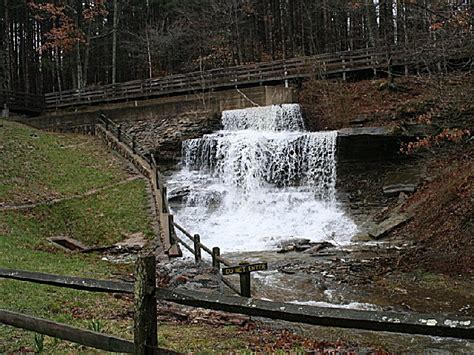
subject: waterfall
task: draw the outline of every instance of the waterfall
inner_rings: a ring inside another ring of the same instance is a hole
[[[238,110],[224,111],[222,115],[223,130],[183,142],[182,155],[182,169],[170,177],[169,187],[184,185],[190,187],[183,206],[176,211],[177,217],[188,228],[201,234],[203,239],[212,241],[213,245],[226,246],[228,250],[260,250],[270,248],[280,240],[295,237],[304,237],[314,240],[333,238],[338,242],[347,242],[356,226],[338,209],[336,199],[336,132],[305,132],[299,104],[262,107]]]

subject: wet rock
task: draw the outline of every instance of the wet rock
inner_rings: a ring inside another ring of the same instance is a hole
[[[190,188],[187,186],[183,187],[180,187],[172,190],[168,192],[168,201],[171,202],[181,202],[184,198],[188,196],[190,192]]]
[[[386,236],[390,232],[396,228],[406,223],[411,219],[413,215],[404,213],[395,213],[389,217],[379,224],[371,228],[368,232],[369,236],[375,239],[380,239]]]
[[[277,253],[285,253],[296,250],[294,245],[289,245],[287,246],[286,246],[277,251]]]
[[[357,234],[352,238],[353,243],[354,242],[364,242],[371,241],[372,239],[372,237],[366,232],[362,232]]]
[[[328,242],[319,242],[321,243],[316,243],[309,249],[305,251],[305,253],[310,254],[315,254],[319,252],[324,249],[334,247],[334,245]]]
[[[312,248],[313,247],[309,244],[299,244],[295,245],[295,251],[300,252],[302,252]]]
[[[401,193],[410,194],[415,192],[418,186],[418,183],[411,183],[409,184],[397,184],[385,186],[383,188],[383,193],[388,196],[395,196],[400,194]]]
[[[346,128],[338,130],[338,136],[342,137],[357,136],[390,136],[395,134],[394,129],[387,127],[360,127],[356,128]]]
[[[281,248],[285,248],[289,246],[304,245],[308,244],[310,243],[310,239],[300,238],[294,238],[290,239],[280,242],[278,246]]]

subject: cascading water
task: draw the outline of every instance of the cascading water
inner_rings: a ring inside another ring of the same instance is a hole
[[[177,220],[194,233],[199,233],[205,244],[220,247],[222,251],[256,251],[274,248],[279,241],[295,237],[304,237],[314,241],[331,240],[340,244],[348,242],[356,230],[355,224],[338,209],[335,197],[336,173],[336,132],[305,132],[299,105],[291,104],[229,111],[224,111],[222,115],[223,130],[202,137],[183,142],[182,169],[169,178],[169,191],[186,186],[189,193],[184,199],[182,206],[174,207]]]

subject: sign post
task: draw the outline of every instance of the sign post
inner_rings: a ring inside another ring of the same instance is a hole
[[[268,270],[268,264],[266,263],[249,264],[244,262],[239,264],[238,266],[229,267],[221,269],[224,276],[236,274],[239,274],[240,278],[240,288],[242,297],[251,297],[251,278],[250,273],[255,271],[259,271]]]

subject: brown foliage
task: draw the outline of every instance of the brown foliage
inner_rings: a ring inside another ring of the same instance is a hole
[[[459,142],[463,139],[471,136],[471,133],[469,129],[445,129],[440,133],[436,135],[423,138],[419,139],[415,142],[411,142],[402,144],[400,151],[406,154],[411,154],[420,149],[426,149],[430,148],[434,146],[438,146],[445,142]]]
[[[474,153],[472,143],[454,145],[442,152],[438,150],[439,157],[429,170],[430,174],[437,177],[433,181],[424,185],[422,189],[408,199],[404,206],[405,210],[414,212],[415,216],[411,222],[394,234],[401,236],[412,235],[418,242],[417,247],[402,256],[400,265],[410,270],[421,268],[430,271],[452,274],[474,273],[474,265],[472,257],[474,253],[474,239],[472,234],[474,226],[474,187],[472,183],[474,179],[474,163],[472,157]]]
[[[34,14],[34,18],[39,22],[48,23],[51,25],[51,29],[44,34],[44,43],[38,49],[38,51],[44,51],[50,49],[59,49],[65,52],[69,52],[79,43],[85,43],[85,36],[82,30],[78,28],[71,16],[67,12],[66,6],[62,4],[55,4],[51,3],[37,4],[33,1],[29,1],[28,6]],[[85,21],[91,21],[96,17],[104,13],[105,10],[100,6],[94,6],[84,11],[83,16]]]

